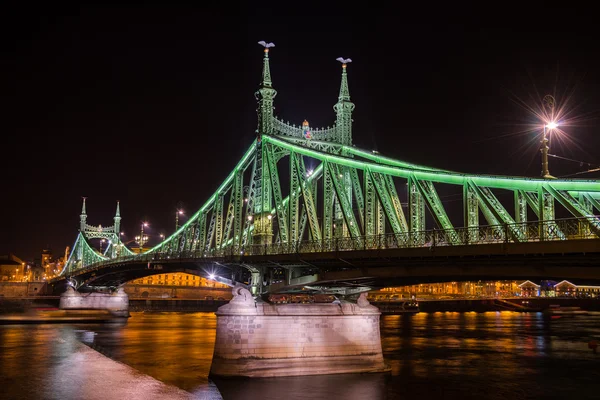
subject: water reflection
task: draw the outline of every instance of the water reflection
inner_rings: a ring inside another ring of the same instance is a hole
[[[216,317],[214,313],[206,313],[140,312],[133,315],[122,329],[115,329],[109,325],[94,327],[96,334],[92,346],[113,359],[134,367],[141,372],[188,391],[209,383],[208,376],[212,360],[216,330]]]
[[[214,313],[149,313],[135,312],[124,326],[101,325],[71,326],[41,325],[0,327],[0,387],[14,390],[16,384],[25,398],[59,398],[39,396],[34,387],[43,388],[44,393],[66,393],[57,382],[68,385],[63,375],[67,370],[64,365],[76,338],[108,356],[157,379],[185,390],[195,398],[232,400],[254,398],[267,399],[327,399],[337,397],[349,400],[362,399],[446,398],[525,399],[575,397],[579,399],[596,398],[600,390],[600,354],[594,354],[586,344],[592,339],[600,340],[600,315],[578,316],[574,318],[549,319],[538,313],[503,312],[463,313],[452,312],[381,316],[382,346],[385,360],[393,368],[389,374],[351,374],[260,379],[218,379],[214,381],[208,378],[215,340],[216,320]]]
[[[260,398],[262,400],[277,400],[288,399],[292,400],[309,399],[385,399],[387,377],[386,374],[351,374],[307,376],[251,379],[215,379],[216,384],[225,400],[236,399]]]

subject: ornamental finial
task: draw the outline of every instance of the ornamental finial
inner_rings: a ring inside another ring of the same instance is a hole
[[[352,62],[353,61],[349,58],[345,59],[341,57],[338,57],[336,60],[342,63],[342,67],[345,69],[348,63]]]
[[[265,48],[264,51],[266,53],[268,53],[270,47],[274,47],[275,46],[274,43],[270,42],[268,43],[264,41],[260,41],[257,43],[261,45]]]

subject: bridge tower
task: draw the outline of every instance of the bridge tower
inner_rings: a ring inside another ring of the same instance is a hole
[[[266,165],[266,147],[262,146],[262,136],[273,134],[273,119],[274,99],[277,93],[272,84],[269,61],[269,50],[275,44],[262,41],[258,43],[264,46],[262,81],[259,89],[254,93],[258,103],[258,121],[255,163],[250,185],[249,203],[249,209],[253,211],[248,217],[246,223],[254,226],[252,243],[256,245],[267,245],[272,243],[273,232],[271,221],[271,210],[272,200],[269,169]]]
[[[114,235],[115,245],[111,247],[111,259],[119,256],[122,246],[120,236],[120,223],[121,219],[120,212],[120,203],[121,202],[117,201],[116,212],[114,219],[113,217],[114,222],[113,227],[114,225]]]
[[[347,64],[353,60],[349,59],[340,58],[336,59],[342,63],[342,74],[338,101],[333,108],[336,114],[336,142],[342,145],[352,146],[352,112],[356,106],[351,102],[347,77]],[[337,198],[334,199],[334,221],[333,228],[334,236],[339,238],[348,236],[348,227],[344,223],[344,217],[341,204]],[[340,177],[333,177],[333,179],[341,178],[345,189],[350,208],[352,208],[352,200],[353,198],[351,173],[349,168],[342,167]]]
[[[81,214],[80,215],[80,227],[79,231],[84,232],[86,228],[87,224],[86,203],[86,197],[83,197]],[[84,247],[80,245],[77,249],[77,257],[78,261],[83,259],[83,255]]]
[[[112,226],[104,227],[102,225],[92,226],[87,223],[86,197],[83,197],[82,208],[80,216],[80,221],[79,234],[73,246],[73,250],[61,274],[62,275],[69,275],[73,270],[86,267],[91,264],[123,255],[133,255],[134,253],[123,244],[120,237],[120,224],[121,220],[120,211],[120,204],[117,200],[116,211]],[[92,239],[103,239],[107,241],[107,246],[102,254],[91,246],[89,240]]]
[[[342,75],[339,95],[338,97],[338,101],[333,107],[336,113],[336,119],[337,139],[340,144],[351,146],[352,144],[352,112],[356,106],[350,100],[349,88],[347,78],[347,63],[351,61],[350,59],[341,59],[342,63]]]

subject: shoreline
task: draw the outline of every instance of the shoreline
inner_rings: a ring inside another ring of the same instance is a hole
[[[413,314],[417,312],[474,312],[498,311],[541,312],[555,306],[568,307],[578,307],[585,311],[600,311],[600,299],[583,298],[488,298],[468,299],[461,298],[457,299],[418,299],[418,310],[403,310],[402,304],[408,299],[397,301],[370,301],[373,305],[379,308],[383,315],[390,314]],[[0,317],[13,316],[19,316],[23,321],[27,319],[32,320],[39,319],[41,323],[48,316],[47,311],[58,311],[60,296],[46,297],[0,297]],[[227,304],[229,300],[181,299],[139,299],[135,298],[129,300],[129,312],[143,311],[170,312],[216,312],[220,306]],[[73,310],[69,313],[64,310],[60,310],[65,321],[70,318],[73,322],[86,319],[90,322],[101,319],[114,319],[110,314],[101,310],[93,315],[83,313],[83,310]],[[52,318],[59,323],[60,318]]]

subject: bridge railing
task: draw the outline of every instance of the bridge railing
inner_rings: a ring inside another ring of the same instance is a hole
[[[436,229],[430,230],[355,237],[340,237],[327,240],[315,241],[302,241],[291,243],[278,243],[267,245],[250,245],[243,248],[240,253],[246,255],[261,255],[342,251],[434,247],[464,245],[475,245],[499,243],[518,243],[582,239],[599,239],[600,223],[598,217],[565,219],[482,226],[444,230]],[[213,255],[230,255],[225,251],[221,252],[217,251]]]
[[[446,230],[435,229],[431,230],[353,237],[339,237],[326,240],[312,241],[300,241],[289,243],[276,243],[265,245],[250,245],[239,248],[229,247],[207,251],[158,252],[143,254],[122,256],[86,267],[85,271],[109,264],[131,262],[150,262],[184,259],[217,258],[228,259],[241,256],[313,253],[345,251],[415,248],[431,248],[447,246],[493,244],[497,243],[517,243],[557,241],[583,239],[600,239],[600,216],[589,216],[591,217],[528,222],[461,228]]]

